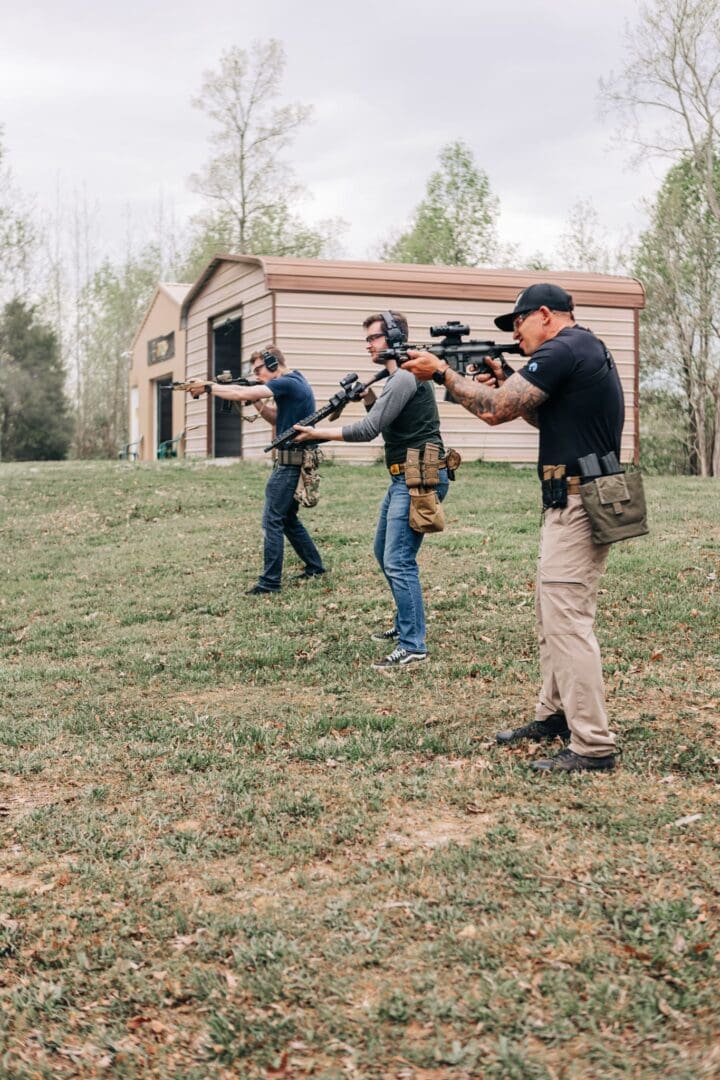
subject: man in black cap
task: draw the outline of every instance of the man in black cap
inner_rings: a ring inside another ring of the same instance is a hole
[[[431,379],[446,386],[456,401],[488,424],[495,425],[521,417],[540,431],[538,471],[543,484],[543,523],[536,587],[536,607],[542,682],[533,722],[497,735],[497,741],[504,745],[561,738],[570,745],[554,756],[533,762],[533,768],[543,772],[609,770],[615,767],[615,736],[608,730],[599,647],[593,630],[599,585],[609,547],[594,545],[580,494],[580,459],[590,454],[619,456],[624,414],[623,392],[613,359],[601,341],[574,321],[572,296],[555,284],[537,283],[521,291],[511,312],[494,319],[498,329],[512,333],[528,363],[506,380],[498,361],[490,361],[496,377],[463,378],[443,360],[426,352],[410,352],[406,366],[418,379]]]

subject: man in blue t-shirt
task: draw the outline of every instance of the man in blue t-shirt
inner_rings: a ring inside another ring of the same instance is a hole
[[[542,685],[532,723],[497,734],[497,741],[504,745],[561,738],[570,745],[555,756],[533,762],[533,768],[542,772],[569,772],[613,769],[615,764],[615,737],[608,729],[600,654],[594,630],[599,582],[608,556],[608,546],[595,545],[580,493],[580,458],[593,453],[600,458],[613,451],[619,461],[624,411],[622,387],[612,358],[599,338],[575,324],[572,296],[554,284],[539,283],[522,290],[511,312],[494,319],[498,329],[512,332],[529,362],[506,380],[500,362],[490,361],[495,375],[464,378],[431,353],[409,351],[410,360],[404,366],[418,378],[442,382],[461,405],[492,426],[521,417],[540,430],[538,470],[542,480],[550,469],[553,476],[567,478],[567,491],[561,483],[544,511],[536,590],[536,606]]]
[[[296,581],[319,577],[325,570],[320,554],[306,529],[298,517],[299,504],[295,497],[301,470],[303,450],[290,448],[278,452],[274,467],[266,486],[262,524],[264,540],[264,566],[257,583],[247,590],[248,596],[280,592],[284,552],[284,537],[288,540],[305,566]],[[300,372],[288,369],[282,351],[272,343],[251,355],[252,372],[260,385],[243,386],[197,381],[197,387],[190,390],[194,398],[204,393],[231,401],[253,403],[261,417],[283,432],[317,410],[311,386]]]

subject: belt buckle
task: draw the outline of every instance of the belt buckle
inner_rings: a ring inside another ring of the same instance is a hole
[[[389,466],[389,471],[392,476],[400,475],[401,470],[399,464],[393,464]]]

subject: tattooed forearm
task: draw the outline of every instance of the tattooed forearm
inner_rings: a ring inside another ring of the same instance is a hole
[[[461,376],[452,371],[448,371],[445,382],[447,388],[458,403],[488,424],[497,425],[521,417],[533,426],[538,427],[537,410],[548,398],[547,394],[527,381],[524,377],[516,373],[508,379],[497,389]]]

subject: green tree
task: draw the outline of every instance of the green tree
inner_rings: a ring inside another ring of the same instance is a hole
[[[65,458],[72,438],[72,420],[64,389],[65,374],[61,362],[57,338],[53,330],[38,320],[36,309],[17,297],[6,304],[0,318],[0,460],[52,460]]]
[[[476,166],[472,152],[460,139],[443,147],[440,153],[440,166],[429,178],[424,199],[417,206],[409,229],[383,247],[380,257],[387,261],[430,264],[475,266],[489,263],[498,258],[497,222],[499,207],[498,199],[492,195],[487,174]]]
[[[128,368],[131,345],[140,320],[151,298],[161,274],[160,253],[155,245],[149,245],[138,253],[130,253],[117,265],[106,258],[81,290],[80,301],[85,329],[79,347],[80,388],[74,450],[78,457],[115,457],[119,446],[127,437],[128,391]]]
[[[285,62],[284,50],[277,40],[254,44],[248,52],[236,46],[222,54],[218,70],[205,72],[201,93],[192,103],[214,122],[211,142],[217,150],[202,170],[190,177],[190,186],[208,200],[211,209],[195,218],[185,266],[185,276],[194,277],[209,257],[220,252],[314,256],[327,253],[344,226],[337,218],[312,227],[302,223],[295,209],[305,194],[282,155],[313,110],[307,105],[278,103]]]
[[[652,207],[649,226],[641,236],[635,257],[635,272],[645,285],[648,301],[642,316],[644,327],[642,358],[643,385],[662,397],[667,412],[668,398],[679,402],[691,471],[704,476],[720,476],[720,224],[708,199],[704,171],[698,171],[695,156],[689,156],[670,169]],[[720,161],[715,157],[714,188],[720,198]]]

